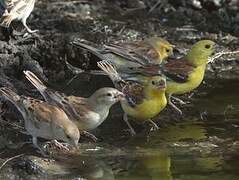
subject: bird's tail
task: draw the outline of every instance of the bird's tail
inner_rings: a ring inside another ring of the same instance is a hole
[[[40,93],[43,97],[45,100],[46,101],[53,104],[57,103],[61,100],[62,96],[61,94],[55,91],[53,91],[49,88],[47,88],[43,82],[33,73],[30,71],[24,71],[25,76]]]
[[[44,84],[35,74],[30,71],[24,71],[25,76],[32,84],[33,85],[34,85],[39,92],[44,96],[44,93],[47,88]]]
[[[8,88],[4,87],[0,88],[0,95],[4,97],[5,99],[9,101],[23,114],[25,112],[24,107],[21,101],[21,97],[12,90]]]
[[[2,15],[1,22],[1,26],[6,27],[8,28],[13,20],[14,19],[13,15],[6,12]]]
[[[106,73],[110,78],[115,85],[115,83],[124,82],[124,81],[120,76],[119,74],[115,69],[113,65],[106,61],[99,61],[101,62],[97,62],[98,67]]]
[[[3,88],[0,88],[0,94],[10,101],[13,102],[18,102],[20,100],[20,96],[14,92],[14,91],[9,88],[5,87],[1,87]]]
[[[102,60],[105,58],[101,53],[99,53],[100,50],[92,46],[85,44],[83,40],[74,40],[72,43],[72,45],[80,48],[88,50],[90,52],[95,55]]]

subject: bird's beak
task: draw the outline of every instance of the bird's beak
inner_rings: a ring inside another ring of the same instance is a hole
[[[161,80],[158,85],[158,88],[161,89],[165,89],[166,87],[166,81],[165,80]]]
[[[174,51],[173,51],[169,57],[171,59],[177,59],[177,58]]]
[[[117,94],[117,99],[120,100],[125,100],[125,94],[121,92],[119,92],[118,96]]]

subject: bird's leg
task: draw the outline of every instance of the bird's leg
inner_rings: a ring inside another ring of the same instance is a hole
[[[174,104],[172,103],[171,99],[172,95],[170,93],[168,99],[168,104],[173,108],[181,115],[182,115],[182,111]]]
[[[185,105],[187,103],[182,100],[178,98],[171,95],[171,99],[175,99],[174,100],[179,102],[181,105]]]
[[[189,97],[187,98],[192,98],[194,96],[194,92],[193,92],[187,96]]]
[[[57,141],[58,140],[54,140],[52,141],[55,146],[62,150],[64,150],[69,151],[69,147],[68,149],[67,145],[64,144]]]
[[[159,129],[158,125],[152,120],[151,119],[147,120],[152,124],[150,125],[153,125],[152,129],[154,130],[158,130]]]
[[[38,138],[33,136],[32,139],[33,144],[36,148],[40,150],[40,152],[43,157],[47,157],[46,153],[44,152],[38,144],[37,139]]]
[[[30,34],[38,32],[40,30],[32,30],[28,27],[26,23],[26,19],[24,19],[23,18],[22,23],[26,29],[29,34],[30,32]],[[23,35],[26,36],[26,35],[27,34]]]
[[[78,77],[78,74],[77,74],[67,82],[67,86],[69,86],[72,82],[74,80]]]
[[[130,130],[131,135],[134,136],[136,135],[136,133],[132,126],[131,125],[128,121],[128,117],[126,113],[124,113],[123,118],[123,119],[126,123]]]
[[[89,138],[95,142],[97,142],[98,138],[93,134],[86,131],[84,131],[80,134],[84,135]]]

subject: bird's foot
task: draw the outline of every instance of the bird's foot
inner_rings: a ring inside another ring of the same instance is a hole
[[[68,148],[68,144],[61,143],[56,140],[53,140],[53,145],[60,149],[60,150],[64,150],[68,151],[71,149]]]
[[[176,101],[181,105],[185,105],[188,104],[179,98],[172,96],[171,97],[172,99]]]
[[[181,115],[183,114],[181,110],[174,104],[173,104],[170,100],[168,104],[174,109]]]
[[[32,30],[29,28],[25,29],[27,30],[27,33],[31,34],[39,32],[39,30],[38,29]]]
[[[150,122],[152,126],[150,130],[151,131],[156,131],[160,129],[158,125],[152,120],[150,118],[149,122]]]
[[[29,36],[31,33],[31,35],[35,33],[39,32],[39,30],[27,30],[27,32],[23,34],[23,38],[25,38]]]
[[[88,138],[90,138],[93,142],[97,142],[98,138],[93,134],[86,131],[84,131],[83,130],[82,135],[84,135]]]

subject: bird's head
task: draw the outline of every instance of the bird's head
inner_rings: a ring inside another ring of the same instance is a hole
[[[202,40],[193,45],[190,51],[186,56],[187,60],[191,62],[194,65],[198,66],[209,63],[208,62],[209,55],[210,57],[214,51],[215,47],[215,42],[214,42],[210,40]]]
[[[159,57],[158,58],[156,63],[159,64],[164,60],[166,59],[173,54],[173,51],[174,45],[171,44],[166,40],[162,38],[158,37],[153,37],[148,40],[153,47],[157,52]]]
[[[114,88],[106,87],[108,88],[102,88],[98,90],[90,97],[91,103],[95,103],[99,106],[107,105],[105,106],[111,106],[119,101],[123,100],[125,99],[125,95],[121,92],[118,90]]]
[[[66,128],[65,129],[65,141],[72,145],[73,146],[77,149],[78,149],[78,144],[80,137],[80,133],[77,126],[72,122],[73,123],[68,123]]]
[[[166,86],[166,81],[165,77],[161,76],[151,76],[153,77],[149,77],[147,82],[147,86],[146,86],[148,90],[152,90],[156,92],[159,92],[159,90],[163,92],[164,90],[165,92]]]

